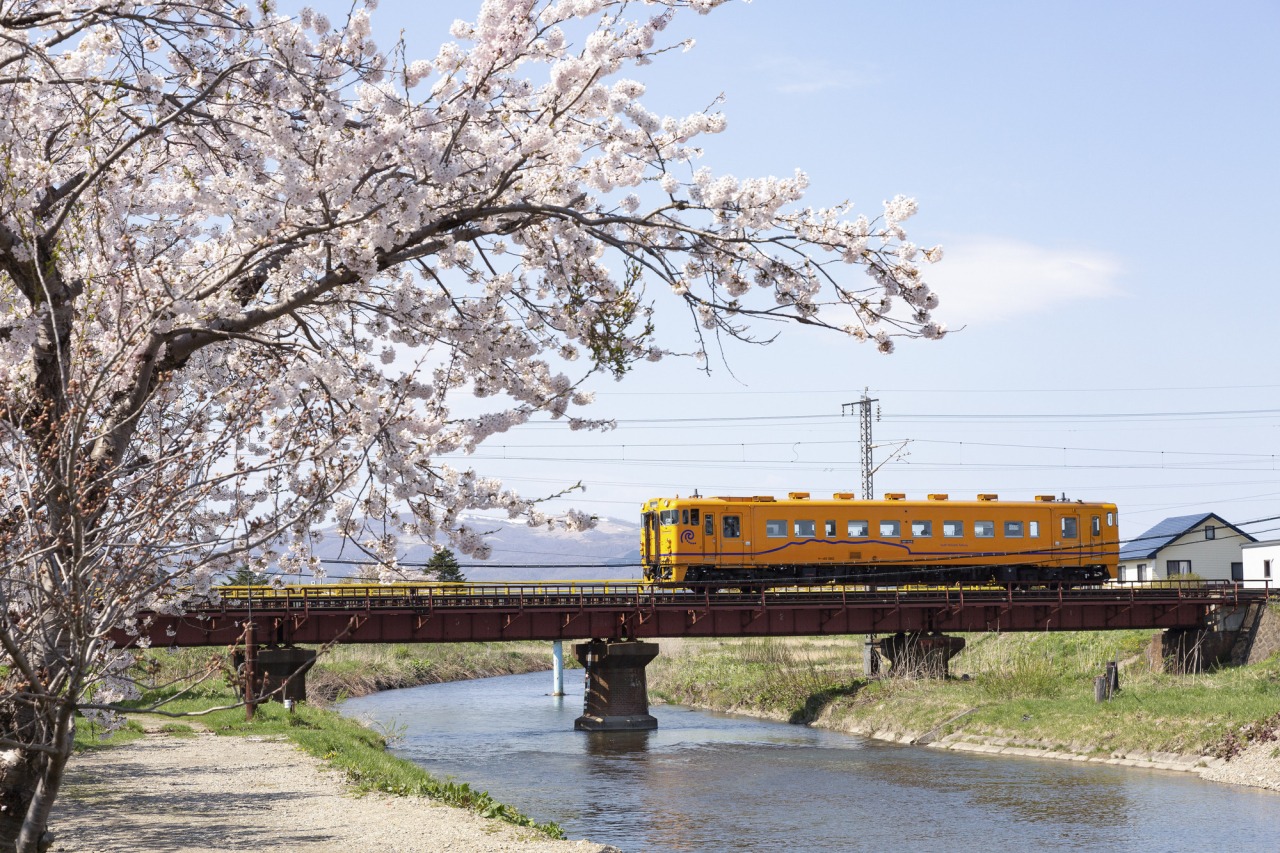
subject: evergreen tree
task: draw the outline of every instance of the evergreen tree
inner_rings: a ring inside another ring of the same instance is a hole
[[[435,580],[443,582],[466,582],[466,577],[462,572],[454,554],[448,547],[437,550],[427,565],[427,573],[433,575]]]

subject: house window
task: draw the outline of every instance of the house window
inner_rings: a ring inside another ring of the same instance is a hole
[[[864,520],[848,521],[847,533],[848,537],[864,538],[869,535],[869,522]]]
[[[964,521],[943,521],[943,538],[964,538]]]
[[[1211,540],[1215,539],[1216,533],[1216,527],[1212,525],[1206,525],[1204,529],[1204,538],[1207,540]]]
[[[1243,581],[1243,576],[1244,574],[1242,562],[1231,562],[1231,579],[1235,582]]]
[[[1166,560],[1167,577],[1171,577],[1191,573],[1191,560]]]
[[[911,522],[912,535],[915,537],[926,538],[932,536],[932,522],[927,519],[922,521],[915,521]]]
[[[1268,579],[1272,577],[1272,569],[1271,571],[1272,562],[1269,558],[1263,561],[1263,578]]]
[[[771,538],[786,538],[788,525],[785,520],[766,520],[766,537]]]
[[[797,520],[794,526],[795,536],[798,538],[813,538],[816,534],[816,522],[812,520]]]
[[[993,521],[974,521],[974,535],[978,538],[993,538],[995,534],[995,525]]]
[[[1144,563],[1139,563],[1136,570],[1137,574],[1136,580],[1139,582],[1144,582],[1149,580],[1148,573],[1148,564]]]

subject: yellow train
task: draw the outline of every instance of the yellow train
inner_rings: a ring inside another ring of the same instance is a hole
[[[642,512],[641,553],[645,578],[656,583],[689,587],[764,586],[777,583],[838,581],[890,585],[904,584],[991,583],[1078,585],[1099,583],[1115,577],[1119,554],[1116,504],[1059,500],[1051,496],[1036,496],[1034,501],[1000,501],[995,494],[981,494],[973,501],[950,500],[947,494],[930,494],[926,500],[906,500],[904,494],[887,494],[883,501],[858,500],[850,493],[837,493],[830,499],[810,499],[809,493],[793,492],[784,500],[770,496],[657,498],[645,502]]]

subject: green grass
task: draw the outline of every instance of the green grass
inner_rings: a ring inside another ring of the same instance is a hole
[[[1273,716],[1280,705],[1280,655],[1256,665],[1189,677],[1150,672],[1143,654],[1151,631],[966,635],[967,648],[952,661],[949,680],[867,679],[862,675],[862,638],[663,642],[663,654],[648,668],[651,694],[666,701],[754,713],[795,722],[821,721],[823,725],[855,732],[939,737],[955,733],[1078,752],[1171,752],[1222,755],[1241,731]],[[1110,702],[1094,703],[1093,680],[1111,659],[1121,663],[1121,692]]]
[[[341,771],[357,790],[428,797],[518,826],[529,827],[554,839],[565,837],[556,823],[539,823],[464,782],[440,781],[418,766],[388,753],[384,736],[324,708],[301,704],[291,714],[278,702],[260,704],[253,721],[246,721],[243,707],[206,713],[164,723],[159,730],[178,737],[194,737],[197,725],[222,736],[281,736]],[[544,643],[364,646],[339,647],[327,653],[307,675],[309,697],[319,683],[322,700],[400,686],[531,671],[550,667],[550,651]],[[140,709],[164,700],[163,710],[175,714],[194,714],[238,702],[227,678],[231,674],[225,653],[206,650],[156,650],[140,655],[134,672],[145,692],[142,700],[131,704]],[[79,721],[76,734],[76,749],[100,749],[145,737],[143,725],[132,719],[105,741],[84,719]]]

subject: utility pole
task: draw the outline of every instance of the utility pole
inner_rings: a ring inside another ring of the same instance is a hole
[[[842,404],[842,415],[851,414],[856,406],[859,410],[860,424],[861,468],[862,497],[865,501],[873,499],[873,482],[871,404],[879,401],[868,397],[869,388],[865,388],[860,401]]]

